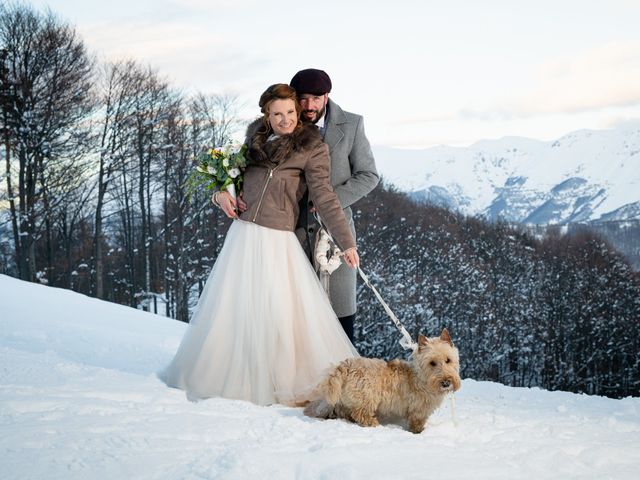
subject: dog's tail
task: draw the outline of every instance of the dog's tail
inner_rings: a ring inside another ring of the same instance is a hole
[[[314,394],[315,399],[310,402],[304,409],[304,414],[311,417],[326,419],[336,418],[335,407],[339,400],[341,395],[343,380],[342,364],[334,369],[325,377],[320,382],[315,389]]]
[[[342,393],[343,380],[347,372],[346,371],[347,367],[344,363],[339,365],[330,373],[323,380],[318,387],[322,394],[325,400],[329,405],[334,406],[338,403]]]

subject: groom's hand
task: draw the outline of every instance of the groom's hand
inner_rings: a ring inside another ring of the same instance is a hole
[[[237,199],[237,208],[240,213],[242,213],[246,211],[247,209],[247,204],[244,202],[243,197],[243,192],[240,192],[240,193]]]

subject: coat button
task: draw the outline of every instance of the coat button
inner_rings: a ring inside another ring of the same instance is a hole
[[[309,227],[308,230],[309,233],[314,233],[314,229],[315,231],[314,227]]]

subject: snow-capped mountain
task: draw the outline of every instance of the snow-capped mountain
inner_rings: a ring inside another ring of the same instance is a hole
[[[441,146],[423,150],[409,150],[384,147],[373,148],[378,167],[385,180],[418,199],[425,199],[470,215],[483,215],[490,219],[502,218],[509,221],[533,224],[563,224],[577,222],[622,220],[640,220],[640,121],[634,121],[609,130],[580,130],[548,142],[516,137],[507,137],[497,140],[484,140],[465,148]]]

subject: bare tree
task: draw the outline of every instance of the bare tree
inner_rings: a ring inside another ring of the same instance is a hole
[[[237,103],[234,97],[198,94],[193,99],[174,104],[174,108],[167,110],[166,126],[162,131],[166,137],[163,145],[164,167],[161,180],[163,191],[163,214],[161,230],[164,247],[163,266],[164,295],[166,302],[166,315],[188,322],[190,307],[201,291],[207,275],[221,247],[221,237],[230,223],[209,203],[209,194],[203,190],[188,196],[186,182],[194,166],[193,158],[206,147],[228,144],[240,124],[235,115]]]
[[[227,94],[217,94],[209,95],[202,93],[197,93],[189,103],[189,110],[192,123],[192,138],[196,147],[208,146],[212,147],[227,145],[238,127],[242,124],[238,117],[239,102],[236,96]]]
[[[93,249],[94,293],[99,298],[105,298],[104,285],[104,247],[105,243],[103,227],[105,204],[109,187],[112,179],[118,168],[125,164],[129,149],[130,133],[129,127],[134,105],[133,82],[138,68],[133,61],[111,63],[102,67],[100,74],[98,92],[101,109],[101,114],[98,133],[99,143],[97,185],[97,197],[95,203],[95,214],[93,242]]]
[[[130,304],[146,308],[158,287],[157,275],[153,271],[157,264],[150,259],[156,240],[154,216],[160,210],[154,202],[156,194],[162,188],[158,178],[164,167],[164,139],[168,113],[178,98],[152,69],[129,62],[111,68],[106,90],[105,114],[103,122],[103,146],[99,180],[102,201],[98,204],[95,243],[100,242],[102,210],[109,181],[112,185],[108,192],[114,204],[108,209],[120,219],[116,241],[123,246],[126,256],[127,286]],[[102,256],[96,255],[97,262]]]
[[[88,144],[89,118],[93,108],[91,93],[93,63],[73,28],[57,19],[50,11],[43,15],[22,4],[0,7],[0,46],[5,52],[5,69],[11,93],[4,101],[5,130],[11,155],[6,154],[8,164],[7,185],[11,196],[14,187],[12,181],[15,174],[18,202],[12,213],[17,265],[20,278],[34,280],[36,276],[36,242],[44,230],[48,242],[51,238],[52,217],[63,198],[70,179],[77,173],[76,159]]]
[[[0,107],[2,110],[2,139],[4,147],[3,151],[5,159],[6,199],[9,205],[9,214],[13,236],[13,242],[15,247],[12,258],[17,267],[17,260],[20,256],[19,228],[18,230],[16,203],[12,178],[12,164],[11,157],[12,153],[11,146],[12,139],[10,125],[10,117],[9,112],[13,107],[15,100],[15,84],[9,76],[9,70],[6,63],[8,54],[7,50],[3,49],[0,52]],[[8,261],[3,267],[8,268]],[[0,14],[3,11],[0,5]],[[3,252],[6,256],[9,252]]]

